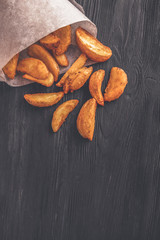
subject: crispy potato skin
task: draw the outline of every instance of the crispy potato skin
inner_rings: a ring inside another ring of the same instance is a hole
[[[3,70],[6,76],[11,79],[15,79],[14,78],[16,74],[17,65],[19,57],[19,53],[15,55],[3,68]]]
[[[72,74],[67,77],[63,86],[63,90],[65,94],[69,94],[68,93],[70,89],[70,82],[73,81],[74,77],[75,77],[74,74]]]
[[[68,76],[84,66],[87,60],[87,58],[85,54],[81,54],[78,58],[72,65],[69,70],[65,73],[61,79],[56,85],[58,87],[63,87],[64,84]]]
[[[95,98],[95,99],[99,105],[104,106],[104,100],[101,90],[102,83],[104,79],[105,75],[105,71],[100,69],[100,70],[97,71],[93,73],[91,77],[90,76],[89,85],[89,90],[91,94],[92,97]]]
[[[67,56],[64,54],[62,54],[58,56],[54,53],[54,52],[53,50],[53,54],[58,64],[63,67],[67,67],[69,64],[69,62]]]
[[[55,37],[52,33],[48,35],[40,40],[40,44],[41,44],[48,49],[52,49],[51,50],[57,47],[58,47],[59,43],[60,45],[60,40],[56,35]]]
[[[63,87],[64,93],[67,94],[69,90],[72,92],[77,90],[83,87],[83,86],[89,78],[93,70],[93,67],[88,67],[90,68],[84,67],[78,70],[74,73],[68,76],[68,78],[67,78]],[[67,92],[66,90],[67,87]]]
[[[29,56],[37,58],[44,62],[44,63],[47,67],[49,71],[53,74],[55,82],[58,80],[59,72],[59,67],[56,61],[55,60],[47,50],[43,47],[39,45],[35,44],[34,44],[28,48],[28,54]]]
[[[63,98],[64,94],[63,92],[60,92],[56,93],[44,93],[30,94],[26,94],[24,95],[24,99],[31,105],[38,107],[47,107],[55,105],[57,103]]]
[[[80,27],[76,30],[76,38],[77,44],[81,51],[87,55],[90,59],[96,62],[102,62],[106,61],[112,56],[112,52],[110,48],[104,45],[100,42],[98,40],[85,30]]]
[[[117,67],[113,67],[111,70],[110,78],[108,82],[108,84],[105,90],[104,97],[104,101],[106,101],[110,102],[115,100],[119,98],[123,93],[128,82],[127,75],[123,70]]]
[[[60,39],[60,43],[58,47],[53,50],[55,50],[55,54],[58,55],[60,55],[66,52],[68,48],[71,43],[71,27],[69,24],[68,26],[61,28],[52,33],[52,34]]]
[[[48,87],[52,86],[54,82],[54,78],[52,74],[50,73],[49,72],[48,78],[44,79],[38,79],[31,76],[27,74],[23,75],[23,78],[25,78],[29,80],[40,84],[44,86]]]
[[[46,66],[41,60],[33,58],[27,58],[20,60],[17,66],[17,71],[18,71],[29,74],[30,75],[36,78],[40,79],[44,79],[48,77],[49,73],[49,72]]]
[[[77,127],[78,131],[83,138],[86,138],[90,140],[91,142],[93,139],[95,124],[95,116],[96,112],[97,104],[96,100],[93,98],[89,100],[82,106],[82,107],[79,113],[77,120]]]
[[[53,114],[52,122],[52,126],[53,132],[57,132],[60,128],[66,119],[70,112],[72,112],[77,105],[78,105],[79,101],[80,100],[72,99],[74,100],[70,100],[65,102],[58,107]]]

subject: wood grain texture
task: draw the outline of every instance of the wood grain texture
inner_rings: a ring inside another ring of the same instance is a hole
[[[101,68],[107,71],[103,86],[104,90],[108,80],[110,69],[114,66],[121,67],[127,72],[129,83],[123,96],[117,101],[110,103],[106,103],[104,108],[100,107],[97,110],[95,135],[92,143],[82,139],[76,129],[76,117],[84,101],[90,98],[87,84],[80,90],[72,94],[65,96],[64,100],[75,98],[80,99],[80,104],[70,116],[57,134],[53,134],[51,128],[51,119],[56,106],[45,109],[37,109],[28,105],[23,98],[24,93],[49,92],[56,90],[55,86],[49,89],[35,84],[19,88],[11,88],[1,82],[0,87],[0,199],[0,240],[7,240],[107,240],[160,240],[160,76],[160,0],[79,0],[78,2],[83,5],[87,16],[94,21],[98,28],[98,38],[113,50],[113,56],[108,62],[95,65],[94,70]]]

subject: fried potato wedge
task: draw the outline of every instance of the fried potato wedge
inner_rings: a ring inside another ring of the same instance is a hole
[[[31,76],[27,74],[23,75],[23,78],[27,79],[34,82],[38,83],[44,86],[48,87],[52,86],[54,82],[54,78],[52,74],[50,72],[48,78],[44,79],[38,79]]]
[[[13,79],[14,79],[14,78],[16,74],[17,65],[19,57],[19,53],[17,54],[3,67],[3,71],[8,78]]]
[[[66,80],[64,85],[63,86],[63,90],[66,95],[70,89],[71,93],[72,92],[81,88],[86,82],[89,78],[93,70],[93,67],[88,67],[90,68],[84,67],[78,70],[74,73],[68,76],[68,78]]]
[[[54,37],[55,36],[58,37],[60,39],[60,43],[58,47],[54,49],[56,55],[60,55],[66,52],[68,48],[71,43],[71,27],[69,24],[68,26],[61,28],[52,33]]]
[[[71,83],[70,86],[70,91],[72,92],[79,89],[86,83],[93,71],[93,67],[88,67],[90,68],[85,67],[79,70],[80,72]]]
[[[56,85],[58,87],[63,87],[64,84],[68,76],[84,66],[87,60],[87,58],[85,54],[81,54],[78,58],[72,65],[69,70],[65,73],[61,79]]]
[[[78,104],[79,102],[79,100],[73,99],[74,100],[70,100],[65,102],[58,107],[53,114],[52,122],[52,126],[53,132],[57,132],[60,128],[66,119],[69,114],[70,113],[71,113]]]
[[[93,139],[95,124],[95,118],[97,106],[96,100],[93,98],[89,100],[82,106],[82,107],[77,118],[77,127],[78,131],[83,138],[86,138],[90,140],[91,142]]]
[[[40,43],[45,47],[48,49],[52,49],[51,50],[54,48],[58,47],[58,46],[60,43],[60,39],[56,36],[51,33],[51,34],[48,35],[40,40]]]
[[[69,62],[67,56],[64,54],[59,55],[59,56],[54,53],[54,52],[53,50],[53,54],[58,64],[63,67],[67,67],[69,64]]]
[[[59,67],[56,61],[55,60],[47,50],[43,47],[39,45],[35,44],[34,44],[28,48],[28,54],[29,56],[37,58],[44,62],[50,72],[53,74],[55,82],[58,80],[59,72]]]
[[[83,28],[79,27],[76,31],[76,38],[77,44],[81,51],[87,55],[90,59],[96,62],[103,62],[107,60],[112,56],[112,52],[110,48],[104,45],[100,42],[98,40],[85,30]]]
[[[68,93],[70,89],[70,82],[74,80],[75,76],[74,77],[72,73],[71,75],[69,75],[65,81],[65,82],[63,86],[63,90],[65,94],[69,94]]]
[[[17,71],[31,75],[33,77],[40,79],[46,79],[48,77],[49,73],[49,72],[46,66],[41,60],[34,58],[27,58],[20,60],[17,66]]]
[[[30,104],[37,107],[47,107],[55,105],[57,103],[63,98],[64,94],[63,92],[59,92],[55,93],[42,93],[30,94],[26,94],[24,95],[24,99]]]
[[[119,98],[123,93],[128,82],[127,75],[123,70],[117,67],[113,67],[111,70],[110,78],[108,82],[108,84],[105,90],[104,97],[104,101],[106,101],[110,102],[115,100]]]
[[[105,75],[105,71],[101,69],[93,73],[91,77],[90,76],[89,85],[89,90],[92,97],[96,100],[98,104],[104,106],[104,100],[101,90],[102,83],[104,79]]]
[[[88,72],[88,68],[86,67],[84,67],[69,75],[66,80],[63,86],[63,90],[66,95],[69,92],[70,88],[74,81],[76,81],[75,86],[79,88],[78,89],[82,87],[84,85],[87,80],[87,79],[84,78],[87,76],[85,76]],[[84,84],[83,83],[84,81]],[[73,86],[74,88],[74,85]],[[72,91],[73,93],[73,90]]]

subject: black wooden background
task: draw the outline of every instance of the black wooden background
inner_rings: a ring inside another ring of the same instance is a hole
[[[103,91],[107,82],[111,67],[116,66],[121,67],[127,72],[129,83],[124,94],[119,100],[98,108],[96,118],[96,125],[94,139],[92,143],[81,138],[76,129],[76,118],[81,106],[90,96],[87,85],[81,90],[66,96],[64,100],[75,98],[80,99],[80,104],[70,116],[57,134],[53,134],[50,125],[53,112],[57,106],[46,109],[39,109],[32,107],[23,100],[24,93],[51,92],[55,87],[49,89],[35,84],[19,88],[12,88],[0,82],[0,240],[109,240],[160,240],[160,0],[78,0],[84,6],[87,16],[97,24],[98,30],[98,38],[105,44],[112,48],[113,56],[108,62],[95,65],[94,70],[101,68],[106,70],[106,76],[103,86]]]

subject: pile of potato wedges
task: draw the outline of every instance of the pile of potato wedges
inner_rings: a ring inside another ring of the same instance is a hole
[[[105,71],[101,69],[93,73],[93,67],[84,67],[88,58],[96,62],[103,62],[108,60],[112,55],[112,50],[100,42],[88,32],[84,29],[80,27],[75,30],[77,45],[82,52],[76,61],[72,65],[69,69],[58,82],[59,72],[59,66],[67,67],[70,64],[65,53],[70,45],[71,43],[71,26],[66,26],[56,31],[41,39],[39,42],[28,47],[27,52],[29,57],[21,60],[19,60],[19,53],[14,56],[6,65],[3,70],[7,77],[11,79],[15,77],[17,72],[23,73],[23,78],[24,78],[42,85],[48,87],[52,86],[55,81],[57,86],[63,89],[59,92],[47,93],[25,94],[24,97],[28,103],[36,107],[48,107],[57,104],[64,96],[64,95],[82,88],[85,83],[89,80],[89,90],[92,98],[85,102],[80,111],[77,118],[77,129],[81,136],[92,141],[94,133],[96,110],[98,105],[104,106],[104,103],[113,101],[119,98],[123,93],[128,82],[127,75],[123,70],[117,67],[113,67],[111,70],[110,77],[104,93],[104,95],[101,90],[102,83],[105,77]],[[54,133],[58,131],[68,116],[75,108],[80,101],[76,99],[72,99],[61,104],[54,112],[51,125]]]

